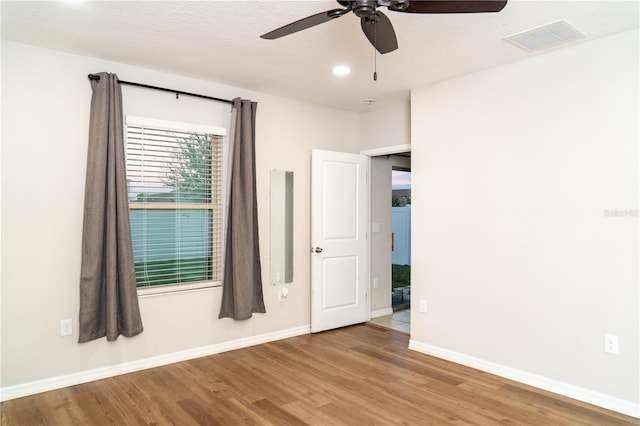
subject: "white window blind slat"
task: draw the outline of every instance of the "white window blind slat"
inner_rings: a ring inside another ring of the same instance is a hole
[[[177,129],[171,129],[172,122],[160,122],[156,120],[134,119],[127,118],[127,177],[136,278],[138,287],[147,287],[221,280],[221,253],[222,167],[223,161],[222,132],[217,129],[218,134],[197,132],[203,127],[194,126],[195,131],[188,131],[188,125],[181,123]],[[158,125],[150,128],[149,123]]]

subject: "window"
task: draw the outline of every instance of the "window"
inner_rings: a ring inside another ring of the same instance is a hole
[[[127,116],[127,179],[131,227],[137,288],[164,288],[180,284],[180,289],[196,288],[213,285],[221,280],[222,215],[223,139],[225,129]]]

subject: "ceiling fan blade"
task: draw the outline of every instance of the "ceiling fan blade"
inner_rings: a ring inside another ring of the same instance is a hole
[[[389,18],[380,11],[376,11],[373,17],[361,17],[361,26],[364,33],[373,46],[382,54],[388,53],[397,49],[398,47],[396,35],[390,20]]]
[[[260,37],[264,39],[276,39],[296,32],[301,31],[326,22],[339,17],[345,14],[351,10],[351,8],[345,9],[335,9],[313,15],[288,24],[270,32],[261,35]]]
[[[408,7],[404,10],[391,9],[395,11],[411,13],[470,13],[497,12],[501,11],[508,2],[504,0],[419,0],[411,0]]]

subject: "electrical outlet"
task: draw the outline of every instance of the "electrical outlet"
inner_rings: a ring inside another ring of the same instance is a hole
[[[60,323],[60,335],[63,336],[67,336],[72,335],[73,330],[72,329],[72,319],[62,319]]]
[[[427,313],[427,300],[425,299],[420,299],[419,304],[419,312],[422,313]]]
[[[615,354],[619,354],[619,338],[617,335],[607,334],[605,336],[605,347],[604,349],[606,353]]]
[[[374,277],[373,280],[373,288],[375,289],[379,288],[379,279],[376,277]]]

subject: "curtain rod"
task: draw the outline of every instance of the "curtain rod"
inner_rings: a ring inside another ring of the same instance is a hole
[[[159,87],[155,86],[132,82],[122,80],[118,80],[120,84],[122,84],[152,89],[174,93],[176,94],[176,98],[178,98],[178,95],[185,95],[207,99],[232,104],[234,101],[209,96],[176,90]],[[89,74],[88,77],[90,80],[94,80],[99,81],[100,77],[99,75]]]

